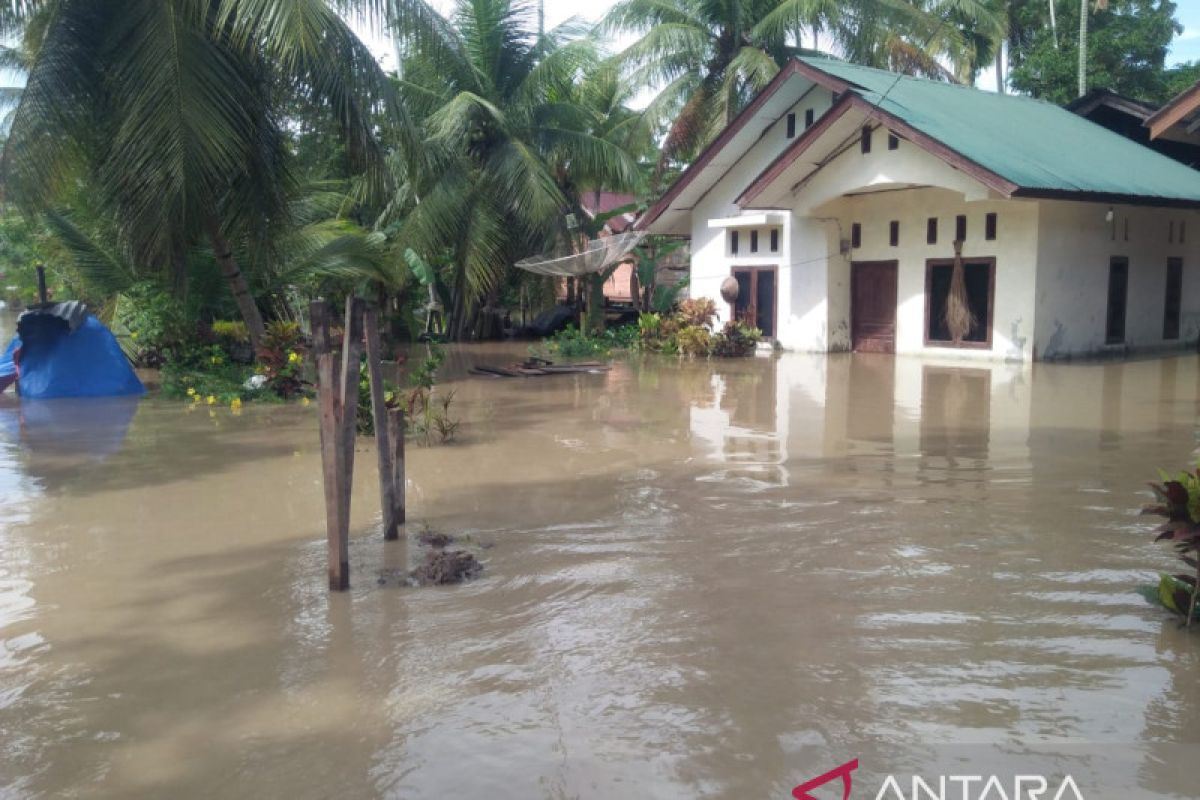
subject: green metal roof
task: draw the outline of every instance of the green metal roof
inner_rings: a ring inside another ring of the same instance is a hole
[[[976,164],[1028,191],[1093,193],[1200,203],[1200,173],[1182,164],[1048,102],[1012,95],[1002,95],[957,85],[916,78],[821,57],[803,57],[801,62],[859,88],[857,94]]]

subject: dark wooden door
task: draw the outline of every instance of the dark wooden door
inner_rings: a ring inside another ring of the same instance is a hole
[[[898,261],[882,261],[878,262],[854,262],[851,266],[851,311],[852,349],[857,352],[894,353],[897,301]]]
[[[1127,257],[1112,257],[1110,261],[1106,326],[1106,344],[1121,344],[1125,342],[1129,266]]]
[[[1179,338],[1180,334],[1181,301],[1182,295],[1182,273],[1183,261],[1179,258],[1168,258],[1168,264],[1165,297],[1163,335],[1163,340],[1174,340]]]
[[[759,329],[765,338],[775,337],[776,310],[776,267],[758,268],[734,267],[733,274],[739,285],[738,297],[734,305],[733,312],[734,319]]]

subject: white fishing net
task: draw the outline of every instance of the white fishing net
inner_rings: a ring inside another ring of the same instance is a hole
[[[635,248],[646,234],[639,231],[630,231],[619,234],[590,240],[579,252],[557,257],[534,256],[517,261],[515,266],[524,270],[543,275],[566,277],[574,277],[598,272],[619,262]]]

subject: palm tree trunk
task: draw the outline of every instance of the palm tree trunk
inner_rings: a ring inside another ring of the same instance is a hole
[[[171,258],[171,274],[174,292],[177,299],[182,303],[186,303],[188,290],[189,279],[186,253],[182,247],[177,245],[172,249]]]
[[[606,270],[588,276],[588,287],[586,321],[586,334],[595,335],[603,333],[605,329],[605,305],[604,286],[611,272]]]
[[[1088,37],[1088,0],[1080,0],[1079,54],[1078,77],[1078,92],[1080,97],[1085,96],[1087,89],[1087,80],[1086,73]]]
[[[252,346],[256,354],[265,333],[265,326],[261,315],[232,251],[230,244],[221,231],[216,219],[210,218],[207,223],[208,235],[219,267],[228,284],[248,331]]]
[[[1006,94],[1006,79],[1004,67],[1004,41],[1002,38],[997,44],[996,48],[995,63],[997,86],[997,92],[1000,94]]]

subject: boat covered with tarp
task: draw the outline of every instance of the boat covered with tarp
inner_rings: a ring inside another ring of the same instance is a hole
[[[17,320],[17,334],[0,355],[0,393],[15,383],[20,397],[34,399],[105,397],[143,394],[145,390],[112,332],[78,301],[57,303],[41,303],[24,311]]]

